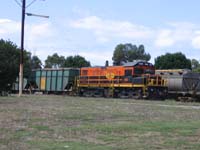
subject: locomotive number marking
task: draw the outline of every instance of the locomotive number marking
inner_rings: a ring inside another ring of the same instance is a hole
[[[115,75],[114,73],[106,73],[106,78],[110,80],[114,79]]]

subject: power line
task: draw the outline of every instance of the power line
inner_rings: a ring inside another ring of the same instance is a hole
[[[17,4],[18,5],[21,7],[22,7],[21,3],[16,0],[14,0]]]
[[[31,6],[31,5],[37,1],[38,0],[33,0],[33,1],[29,3],[26,7],[27,8]]]
[[[19,5],[21,8],[22,6],[22,0],[21,0],[21,4],[18,0],[14,0],[18,6]],[[33,0],[33,1],[29,3],[26,7],[27,8],[31,6],[31,5],[37,1],[38,0]]]

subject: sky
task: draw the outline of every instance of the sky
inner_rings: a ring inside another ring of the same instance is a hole
[[[155,58],[168,52],[170,53],[181,52],[186,55],[187,58],[200,60],[200,14],[199,12],[200,0],[26,0],[27,5],[26,12],[35,14],[48,15],[49,19],[30,16],[26,16],[25,23],[25,49],[37,56],[44,62],[48,55],[56,53],[63,56],[80,55],[90,61],[93,66],[98,65],[98,66],[105,65],[105,61],[108,60],[112,65],[112,58],[115,47],[119,44],[131,43],[138,46],[142,43],[145,47],[145,51],[151,55],[151,59],[150,62],[154,63]],[[21,32],[21,0],[1,0],[0,11],[0,38],[14,42],[20,48]]]

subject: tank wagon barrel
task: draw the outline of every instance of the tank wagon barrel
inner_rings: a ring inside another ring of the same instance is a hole
[[[190,70],[186,69],[172,69],[168,70],[156,70],[156,74],[161,75],[167,82],[168,91],[169,95],[175,96],[176,97],[181,96],[185,96],[198,97],[200,94],[200,75],[199,73],[195,73]]]

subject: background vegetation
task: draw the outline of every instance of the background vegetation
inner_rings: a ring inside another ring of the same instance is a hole
[[[155,67],[158,69],[191,69],[192,65],[191,64],[191,60],[186,58],[186,56],[180,52],[176,53],[173,54],[171,53],[167,53],[164,55],[158,56],[155,60]]]
[[[19,67],[20,49],[15,44],[10,41],[6,41],[2,39],[0,41],[0,79],[0,91],[9,89],[12,85],[14,81],[16,81],[19,71]],[[91,66],[90,62],[83,57],[79,55],[73,56],[63,56],[56,53],[49,55],[45,61],[45,64],[43,64],[39,57],[30,55],[32,54],[26,50],[24,52],[24,77],[27,78],[29,77],[32,69],[51,68],[72,67],[76,67],[78,68]],[[179,52],[177,53],[167,53],[163,55],[159,56],[155,59],[155,67],[158,69],[191,69],[196,72],[200,72],[200,66],[199,61],[194,59],[190,60],[183,53]],[[113,61],[113,65],[121,65],[127,62],[133,61],[138,59],[143,60],[149,61],[151,57],[150,53],[146,53],[144,45],[137,46],[130,43],[124,44],[118,44],[113,51],[113,55],[112,59]],[[109,64],[105,59],[107,65]]]

